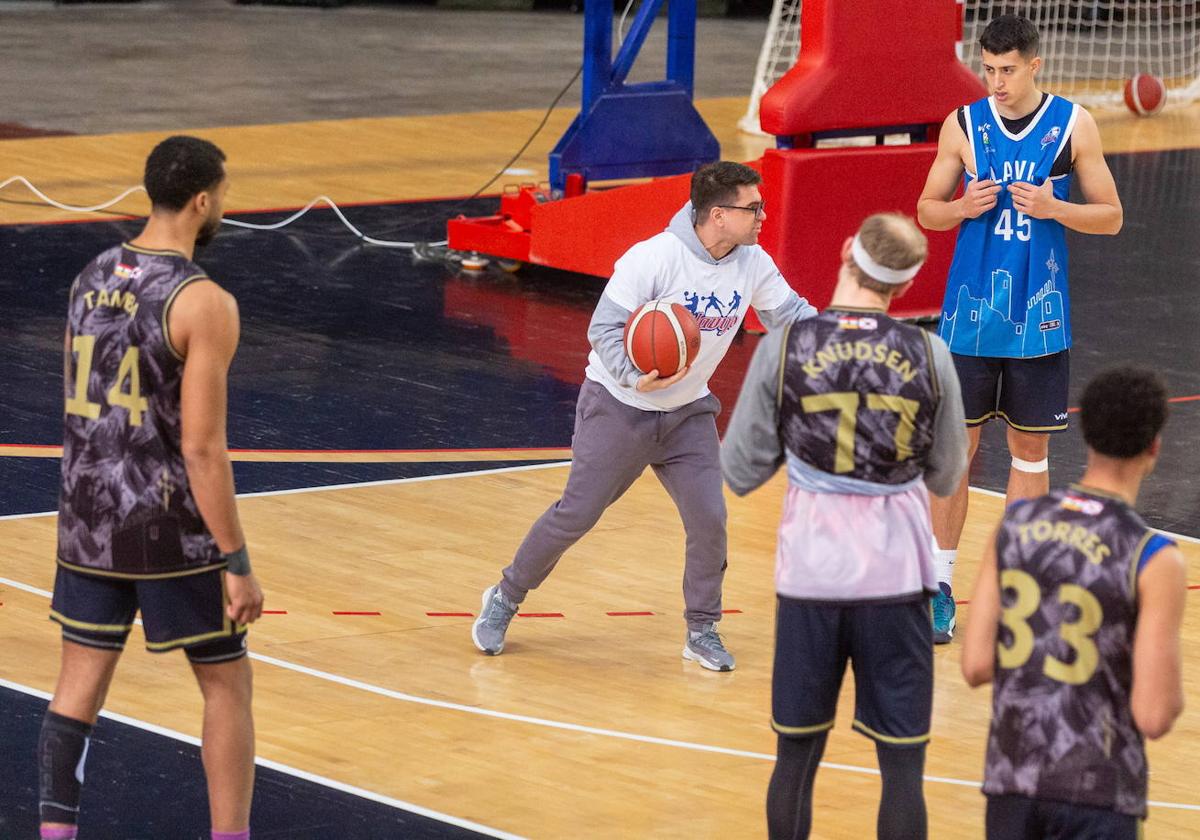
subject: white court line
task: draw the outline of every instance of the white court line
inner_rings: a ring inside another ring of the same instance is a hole
[[[350,785],[277,762],[256,756],[254,764],[401,810],[504,840],[525,840],[521,836],[508,833],[483,825]],[[101,716],[127,725],[199,747],[202,742],[195,737],[128,716],[102,709]],[[37,689],[0,678],[0,686],[48,701],[52,695]]]
[[[298,494],[327,491],[425,482],[449,479],[555,468],[569,465],[570,461],[555,461],[527,465],[450,473],[440,473],[431,475],[331,485],[317,486],[284,490],[266,491],[238,494],[237,498],[250,498]]]
[[[7,520],[29,519],[34,518],[56,516],[58,510],[41,512],[14,514],[4,515],[0,515],[0,521]]]
[[[571,461],[555,461],[527,465],[448,473],[332,485],[321,485],[309,487],[280,490],[243,493],[237,494],[237,498],[251,498],[277,496],[390,485],[435,481],[449,479],[555,468],[569,465]],[[0,515],[0,521],[55,516],[57,510],[31,513]]]
[[[412,695],[273,657],[250,652],[251,659],[319,679],[399,701],[549,728],[702,752],[761,760],[774,761],[775,755],[601,728],[498,711]],[[831,769],[868,775],[880,775],[879,769],[822,761],[819,766]],[[947,777],[924,775],[923,779],[928,782],[979,788],[980,782]],[[1154,801],[1149,801],[1151,806],[1200,812],[1200,805]],[[6,584],[49,598],[51,593],[0,576],[0,584]]]

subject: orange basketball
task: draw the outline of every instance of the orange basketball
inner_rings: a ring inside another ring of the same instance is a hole
[[[1139,116],[1149,116],[1158,113],[1164,106],[1166,99],[1166,90],[1162,81],[1154,75],[1140,73],[1135,75],[1125,83],[1124,92],[1124,102],[1130,110]]]
[[[701,339],[699,327],[692,313],[680,304],[661,300],[651,300],[634,311],[627,322],[624,333],[624,342],[626,353],[636,368],[644,374],[657,369],[660,377],[668,378],[693,362],[699,350]]]

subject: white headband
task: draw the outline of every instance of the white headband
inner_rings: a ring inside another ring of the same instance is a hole
[[[870,257],[857,234],[853,238],[851,246],[851,253],[855,262],[869,277],[883,283],[897,285],[904,283],[912,279],[919,271],[923,264],[924,260],[906,269],[894,269],[883,266],[877,263]]]

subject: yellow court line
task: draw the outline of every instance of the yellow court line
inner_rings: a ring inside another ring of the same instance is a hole
[[[382,450],[258,450],[230,451],[230,460],[242,462],[299,463],[451,463],[571,460],[570,448],[531,448],[527,449]],[[0,445],[0,457],[49,458],[62,458],[62,446],[24,445]]]

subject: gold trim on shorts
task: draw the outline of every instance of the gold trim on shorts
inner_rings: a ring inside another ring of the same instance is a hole
[[[926,733],[918,736],[900,737],[885,735],[874,730],[867,726],[859,720],[855,719],[852,724],[852,728],[858,731],[868,737],[886,744],[901,745],[909,745],[925,743],[930,740],[930,733]]]

